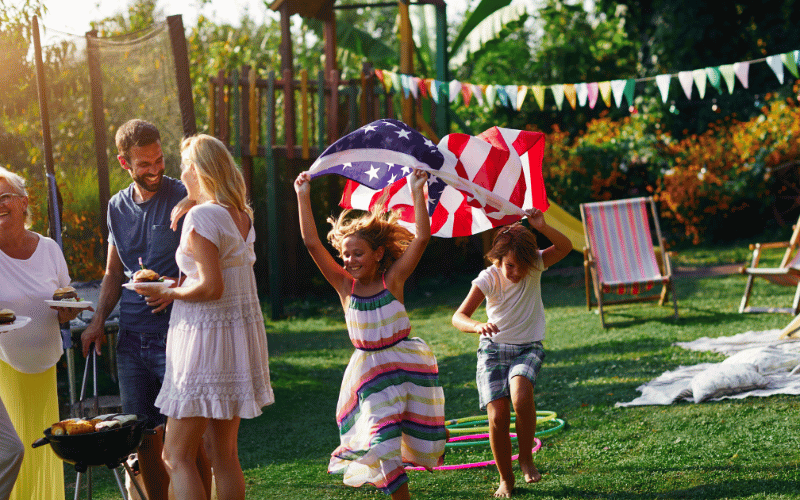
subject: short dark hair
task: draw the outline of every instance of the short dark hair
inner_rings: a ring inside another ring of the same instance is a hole
[[[537,261],[536,254],[538,247],[535,235],[520,223],[516,223],[511,225],[497,230],[495,234],[492,247],[486,256],[490,261],[499,266],[504,257],[510,253],[514,253],[516,259],[528,269],[532,268],[537,269]]]
[[[130,150],[133,146],[144,147],[161,140],[160,133],[155,125],[144,120],[138,119],[133,119],[128,121],[119,127],[116,133],[115,140],[119,154],[129,161],[129,156]]]

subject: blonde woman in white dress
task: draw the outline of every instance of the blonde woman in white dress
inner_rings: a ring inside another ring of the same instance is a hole
[[[181,177],[189,196],[173,211],[173,224],[188,207],[176,259],[185,279],[175,288],[136,288],[150,300],[166,298],[175,300],[167,340],[167,359],[165,379],[156,404],[168,418],[163,456],[176,498],[205,500],[205,492],[197,472],[198,437],[205,434],[219,497],[229,499],[245,499],[244,479],[238,457],[237,438],[240,418],[253,418],[261,414],[261,408],[272,403],[274,399],[269,379],[267,342],[253,269],[255,260],[252,210],[246,202],[244,178],[223,143],[209,135],[197,135],[184,140],[181,146]]]

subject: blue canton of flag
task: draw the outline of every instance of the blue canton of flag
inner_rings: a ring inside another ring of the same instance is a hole
[[[434,143],[401,121],[390,119],[376,121],[362,127],[340,139],[326,149],[309,170],[311,178],[329,174],[337,174],[376,190],[381,189],[410,174],[413,167],[423,165],[433,170],[438,170],[444,164],[444,156]]]

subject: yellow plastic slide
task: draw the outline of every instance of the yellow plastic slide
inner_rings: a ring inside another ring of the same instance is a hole
[[[582,253],[585,242],[584,230],[582,222],[567,212],[552,200],[548,199],[550,206],[544,214],[546,223],[550,226],[556,229],[569,238],[575,251]]]

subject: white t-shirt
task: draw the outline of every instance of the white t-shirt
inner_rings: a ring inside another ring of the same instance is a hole
[[[508,344],[526,344],[545,339],[545,322],[544,309],[541,296],[541,275],[544,270],[541,250],[537,254],[538,262],[520,282],[514,283],[506,278],[499,267],[492,265],[482,271],[472,284],[478,287],[486,297],[488,322],[495,324],[500,331],[492,337],[492,342]]]
[[[63,352],[62,341],[59,329],[57,310],[52,309],[43,301],[51,298],[56,289],[69,285],[70,281],[66,263],[60,248],[56,242],[39,234],[39,241],[36,249],[30,258],[24,260],[12,258],[0,250],[0,308],[8,308],[14,311],[17,316],[31,317],[31,321],[24,327],[0,334],[0,359],[19,371],[25,373],[40,373],[52,367],[60,358]]]

